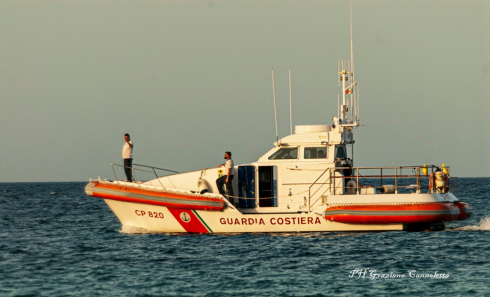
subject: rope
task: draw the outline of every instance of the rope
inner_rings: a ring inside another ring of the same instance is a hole
[[[301,194],[308,192],[310,191],[308,190],[306,190],[304,191],[289,195],[271,197],[262,197],[258,198],[259,200],[264,199],[273,199],[287,197],[293,196]],[[257,198],[242,197],[236,196],[225,195],[226,197],[242,199],[249,200],[256,200]]]
[[[329,207],[348,206],[373,206],[392,205],[416,205],[433,204],[448,203],[452,203],[450,202],[377,202],[373,203],[369,202],[371,203],[328,203],[326,204],[327,210]]]
[[[135,183],[131,183],[118,181],[118,183],[113,182],[109,181],[105,181],[99,180],[98,182],[102,184],[115,184],[133,188],[143,189],[148,191],[166,193],[170,193],[179,194],[197,197],[202,197],[206,195],[216,196],[212,198],[223,198],[221,194],[213,193],[208,192],[204,194],[194,193],[186,190],[170,189],[161,188],[157,186],[149,185],[143,185]],[[308,192],[308,190],[303,191],[294,194],[281,196],[271,197],[263,197],[257,199],[261,200],[262,199],[273,199],[292,196],[302,194]],[[257,198],[253,198],[233,196],[226,195],[226,197],[242,199],[251,200],[256,200]]]

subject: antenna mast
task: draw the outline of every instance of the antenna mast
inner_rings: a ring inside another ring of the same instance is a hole
[[[353,43],[353,9],[352,0],[350,0],[350,60],[346,61],[343,60],[339,61],[339,69],[338,73],[340,77],[340,82],[343,94],[342,99],[342,105],[340,106],[339,124],[346,126],[359,126],[359,108],[357,84],[354,78],[354,66]],[[347,100],[346,95],[350,95],[350,100]],[[350,76],[350,84],[347,83]],[[350,108],[350,117],[348,112]]]
[[[350,38],[351,56],[351,70],[350,68],[351,74],[352,82],[354,82],[353,77],[354,79],[354,66],[353,47],[353,25],[352,18],[353,20],[352,5],[352,0],[350,0]]]
[[[292,103],[291,86],[291,70],[289,67],[289,88],[290,110],[290,132],[291,136],[293,134],[292,131]]]
[[[278,135],[277,118],[276,107],[275,92],[274,81],[273,68],[271,68],[272,80],[273,97],[274,107],[275,124],[276,134],[276,143],[278,143]]]
[[[352,119],[354,123],[358,125],[358,120],[357,107],[355,112],[354,113],[354,108],[356,105],[356,83],[354,79],[354,65],[353,44],[353,7],[352,0],[350,0],[350,36],[351,58],[351,62],[350,66],[351,66],[350,72],[351,74],[352,90],[351,107],[351,119]]]

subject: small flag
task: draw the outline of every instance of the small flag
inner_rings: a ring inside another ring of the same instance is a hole
[[[346,90],[346,93],[347,95],[352,93],[353,89],[352,91],[352,88],[350,88]]]

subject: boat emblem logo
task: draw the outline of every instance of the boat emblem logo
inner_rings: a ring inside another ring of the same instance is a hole
[[[191,216],[186,212],[181,212],[180,217],[182,221],[187,223],[190,222],[191,218]]]

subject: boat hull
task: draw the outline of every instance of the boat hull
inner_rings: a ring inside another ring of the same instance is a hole
[[[253,233],[276,232],[315,232],[338,231],[382,231],[407,230],[407,226],[411,224],[429,223],[438,223],[459,219],[466,219],[471,213],[471,207],[465,203],[456,202],[416,203],[405,205],[361,205],[357,204],[343,205],[324,205],[310,212],[268,213],[242,213],[221,196],[214,194],[200,194],[179,190],[168,190],[163,188],[122,182],[112,182],[92,181],[86,187],[86,194],[103,199],[124,226],[142,228],[152,232],[187,233]]]
[[[327,221],[321,215],[314,213],[266,214],[243,214],[231,208],[227,208],[222,211],[211,211],[184,209],[121,201],[110,199],[103,199],[115,214],[123,225],[142,228],[153,232],[184,233],[253,233],[286,232],[314,232],[337,231],[386,231],[403,230],[403,224],[365,225],[356,225]]]

